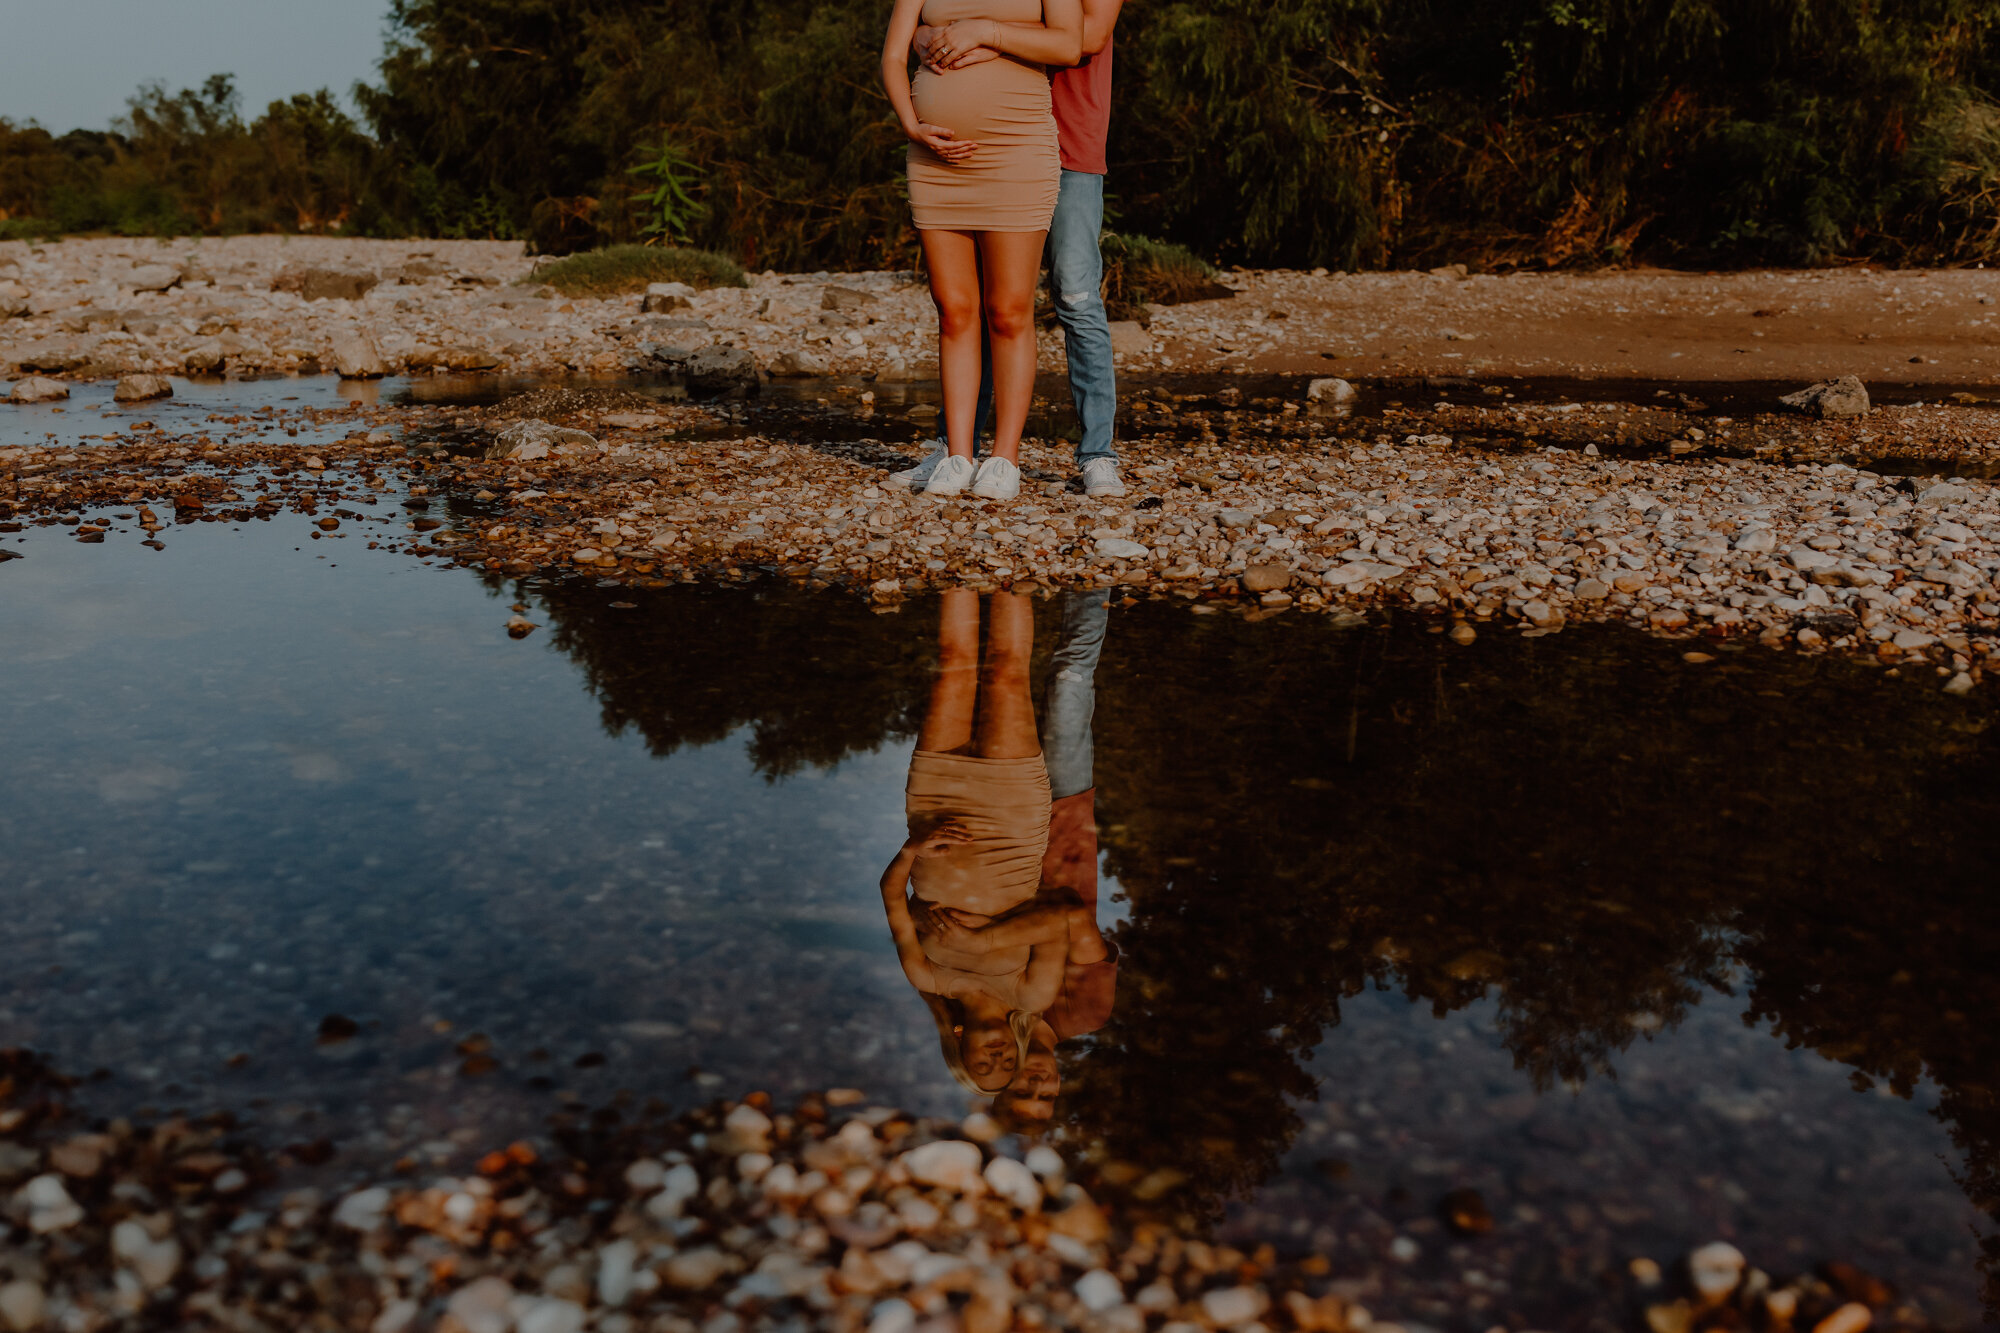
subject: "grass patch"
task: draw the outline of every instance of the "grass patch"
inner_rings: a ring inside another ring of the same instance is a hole
[[[642,292],[650,283],[681,282],[698,289],[748,285],[741,265],[723,254],[704,250],[659,246],[619,245],[563,257],[537,268],[523,282],[547,285],[570,297],[607,297]]]
[[[1105,232],[1100,240],[1106,276],[1105,298],[1113,308],[1137,308],[1149,303],[1167,305],[1232,296],[1233,290],[1219,283],[1216,269],[1184,246],[1143,236]]]
[[[59,238],[63,231],[58,223],[50,219],[32,218],[16,218],[12,219],[0,219],[0,241],[13,240],[50,240]]]

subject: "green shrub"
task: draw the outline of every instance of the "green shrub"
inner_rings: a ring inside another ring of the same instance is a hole
[[[1149,303],[1169,305],[1232,295],[1232,290],[1218,282],[1216,268],[1182,245],[1142,236],[1105,232],[1100,243],[1105,269],[1105,299],[1114,312],[1123,313]]]
[[[742,267],[730,257],[710,251],[662,246],[620,245],[563,257],[538,268],[525,281],[547,285],[569,296],[603,297],[642,292],[649,284],[679,281],[697,288],[748,285]]]

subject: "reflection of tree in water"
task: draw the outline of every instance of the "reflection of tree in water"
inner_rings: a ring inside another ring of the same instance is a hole
[[[936,624],[930,610],[875,616],[867,605],[847,597],[818,596],[777,584],[737,591],[678,585],[663,589],[599,588],[584,584],[554,584],[537,594],[553,620],[556,645],[580,663],[610,733],[636,728],[655,755],[666,756],[685,746],[715,743],[747,725],[749,757],[771,779],[873,750],[891,737],[914,734],[936,653]],[[616,601],[638,602],[632,610],[614,608]]]
[[[1689,669],[1676,646],[1591,630],[1549,639],[1448,646],[1410,622],[1349,633],[1298,616],[1256,626],[1148,604],[1117,612],[1099,675],[1098,808],[1111,869],[1132,899],[1117,1006],[1107,1027],[1064,1050],[1069,1128],[1106,1157],[1189,1172],[1179,1204],[1201,1215],[1269,1177],[1300,1126],[1295,1103],[1314,1094],[1306,1062],[1347,999],[1376,984],[1447,1012],[1496,993],[1501,1037],[1538,1088],[1611,1072],[1613,1058],[1643,1032],[1674,1023],[1740,959],[1755,979],[1745,1016],[1905,1093],[1928,1074],[1966,1160],[1962,1182],[1975,1205],[2000,1218],[2000,1108],[1993,1093],[1996,911],[1984,892],[2000,853],[2000,800],[1989,711],[1840,662],[1765,655]],[[660,755],[751,727],[751,757],[771,776],[837,761],[913,731],[935,656],[935,618],[928,603],[880,616],[852,600],[794,592],[571,588],[544,593],[559,645],[582,664],[610,729],[637,728]]]

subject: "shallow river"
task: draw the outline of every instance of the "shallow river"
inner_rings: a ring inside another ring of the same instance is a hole
[[[128,523],[94,546],[47,528],[0,537],[21,559],[0,563],[0,1037],[97,1079],[84,1101],[104,1114],[226,1109],[334,1177],[396,1161],[451,1163],[566,1110],[848,1085],[918,1111],[963,1111],[931,1014],[899,967],[879,882],[908,834],[904,786],[944,659],[971,614],[1018,652],[1057,774],[1055,841],[1116,962],[1064,973],[1054,1078],[1038,1091],[1058,1136],[1151,1210],[1294,1254],[1316,1248],[1385,1316],[1474,1328],[1507,1316],[1576,1328],[1609,1317],[1603,1273],[1725,1237],[1775,1273],[1840,1258],[1880,1275],[1943,1321],[1977,1319],[1980,1245],[2000,1204],[1995,865],[2000,853],[2000,738],[1991,704],[1852,663],[1747,650],[1689,664],[1680,645],[1604,628],[1456,645],[1420,619],[1203,616],[1169,602],[916,600],[895,614],[767,583],[727,589],[510,585],[311,535],[303,517],[174,526],[155,552]],[[1490,1232],[1456,1235],[1452,1207],[1491,1214]],[[516,640],[504,628],[516,599],[537,629]]]

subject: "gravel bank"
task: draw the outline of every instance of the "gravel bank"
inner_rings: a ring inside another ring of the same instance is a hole
[[[750,288],[697,292],[686,305],[644,316],[639,297],[569,300],[530,282],[535,263],[517,243],[354,241],[256,236],[160,242],[112,238],[0,244],[0,373],[99,378],[132,373],[306,373],[336,369],[346,339],[363,334],[386,373],[460,371],[607,375],[653,363],[647,348],[725,346],[748,352],[764,369],[927,376],[934,365],[934,313],[914,274],[758,274]],[[1980,387],[2000,376],[2000,270],[1892,271],[1856,269],[1718,275],[1640,270],[1579,274],[1228,272],[1235,297],[1153,309],[1114,330],[1120,365],[1130,371],[1465,375],[1529,374],[1735,380],[1860,375],[1872,381]],[[1059,338],[1042,346],[1044,369],[1060,367]]]
[[[1403,1333],[1359,1303],[1325,1257],[1213,1246],[1154,1216],[1172,1180],[1124,1179],[1113,1163],[1066,1158],[1045,1144],[1009,1152],[997,1123],[977,1111],[961,1123],[911,1118],[846,1089],[809,1097],[781,1112],[761,1093],[672,1120],[654,1112],[558,1116],[548,1136],[497,1146],[464,1176],[354,1180],[303,1189],[224,1118],[82,1127],[66,1081],[24,1051],[0,1051],[1,1324],[16,1332],[156,1327],[303,1328],[454,1333],[741,1333],[745,1330],[977,1333],[1064,1328],[1100,1333],[1202,1333],[1206,1330]],[[1875,1323],[1921,1329],[1924,1316],[1849,1264],[1778,1283],[1726,1243],[1701,1248],[1670,1273],[1643,1257],[1606,1279],[1627,1289],[1636,1326],[1663,1333],[1743,1324],[1855,1333]],[[1494,1225],[1478,1195],[1462,1190],[1444,1209],[1455,1232],[1476,1238]]]
[[[0,498],[16,523],[76,521],[84,540],[102,540],[111,522],[82,519],[105,505],[170,505],[179,521],[305,508],[336,539],[343,523],[422,554],[517,575],[544,570],[642,581],[766,573],[857,588],[885,603],[938,584],[1107,583],[1265,614],[1405,603],[1451,617],[1461,638],[1491,624],[1547,635],[1576,620],[1621,620],[1669,634],[1857,652],[1935,672],[1950,690],[1973,689],[2000,639],[2000,500],[1987,480],[1895,477],[1841,463],[1772,464],[1756,456],[1839,452],[1839,433],[1879,424],[1886,412],[1845,424],[1773,418],[1731,442],[1753,456],[1710,458],[1685,422],[1619,408],[1441,406],[1378,418],[1319,418],[1304,401],[1242,400],[1225,388],[1218,403],[1179,402],[1165,393],[1129,403],[1125,498],[1095,502],[1072,492],[1066,444],[1035,442],[1023,453],[1029,488],[1012,504],[908,495],[888,480],[918,449],[877,439],[795,442],[767,437],[745,403],[652,405],[615,391],[547,390],[487,408],[370,408],[266,414],[253,422],[224,418],[196,437],[127,427],[78,450],[0,449]],[[1628,445],[1606,413],[1681,436],[1622,458],[1543,443],[1546,432],[1597,431],[1608,447]],[[413,493],[401,515],[370,508],[393,480]],[[1462,432],[1468,413],[1509,431],[1506,437]],[[876,409],[860,400],[844,428],[866,430]],[[523,421],[561,427],[518,448]],[[308,428],[324,443],[278,443],[277,432]]]

